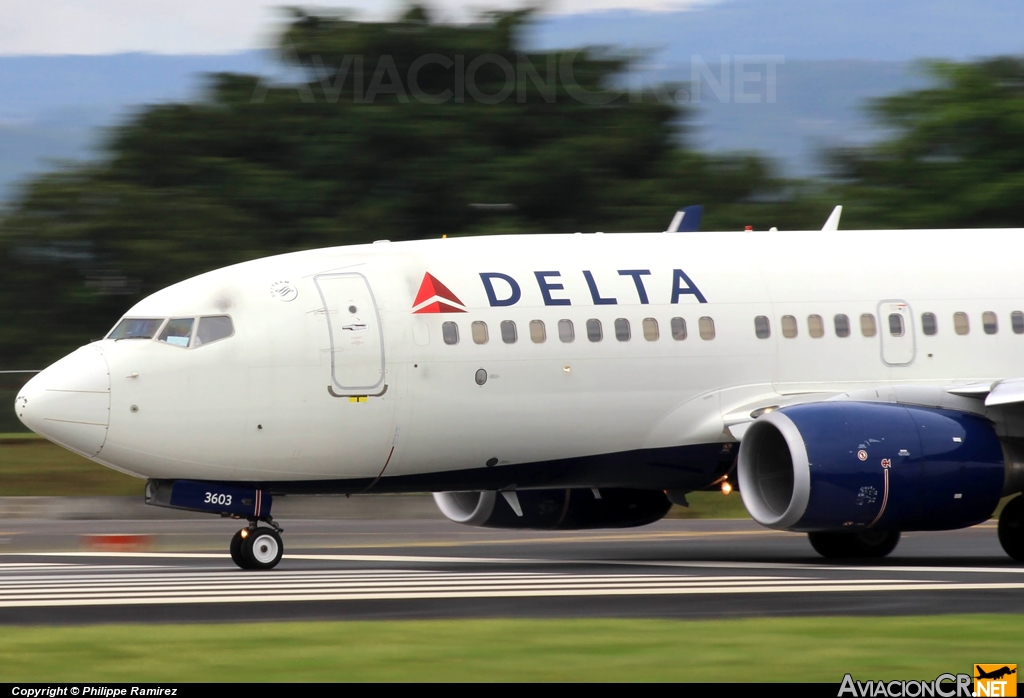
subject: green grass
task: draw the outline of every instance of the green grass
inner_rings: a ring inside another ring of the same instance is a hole
[[[933,679],[942,672],[969,673],[974,662],[1019,662],[1022,615],[859,618],[837,617],[694,621],[603,619],[559,620],[473,620],[57,627],[5,627],[0,637],[0,682],[99,681],[583,681],[821,681],[838,683],[848,671],[857,679]]]
[[[66,495],[87,496],[110,495],[141,495],[144,491],[145,481],[116,472],[33,435],[11,434],[1,434],[0,439],[0,496],[51,496]]]
[[[673,506],[666,518],[677,519],[716,518],[750,518],[737,491],[725,496],[719,491],[708,492],[693,492],[686,495],[690,507]]]

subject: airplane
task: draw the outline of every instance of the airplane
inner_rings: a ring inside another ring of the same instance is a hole
[[[979,679],[992,679],[997,680],[1009,675],[1017,673],[1016,669],[1012,669],[1008,666],[1004,666],[991,672],[986,672],[976,665],[976,669],[978,673],[974,678]]]
[[[39,373],[17,394],[15,410],[25,425],[53,442],[113,469],[146,479],[146,502],[246,520],[230,541],[231,558],[242,569],[273,569],[283,557],[282,529],[270,514],[275,497],[297,494],[430,492],[448,520],[472,526],[559,529],[641,526],[656,521],[694,490],[737,488],[752,519],[774,529],[806,533],[816,552],[833,559],[880,558],[892,552],[904,531],[957,529],[988,520],[1003,498],[1024,491],[1024,287],[1016,255],[1024,229],[838,231],[838,208],[823,231],[747,231],[485,236],[367,244],[297,252],[241,263],[182,281],[137,302],[104,338],[82,347]],[[1024,562],[1024,498],[1017,496],[1002,509],[997,535],[1008,556]]]

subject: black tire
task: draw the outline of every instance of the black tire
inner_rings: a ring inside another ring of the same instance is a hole
[[[998,524],[998,535],[999,541],[1004,550],[1010,557],[1019,562],[1024,562],[1024,496],[1018,496],[1006,504],[1001,513]]]
[[[857,533],[827,532],[813,532],[808,534],[808,539],[814,550],[824,557],[831,559],[862,559],[881,558],[890,554],[896,547],[900,539],[900,531],[866,531]]]
[[[232,561],[241,569],[249,569],[247,561],[242,552],[242,547],[244,540],[243,535],[243,531],[247,531],[247,529],[240,529],[233,536],[230,543],[229,549]]]
[[[831,559],[838,558],[843,558],[848,556],[843,537],[845,535],[831,532],[812,532],[808,534],[808,539],[812,547],[817,553],[823,557]]]
[[[274,568],[280,562],[283,552],[283,543],[278,533],[273,529],[266,527],[258,527],[243,538],[241,553],[247,565],[246,569],[267,570]]]

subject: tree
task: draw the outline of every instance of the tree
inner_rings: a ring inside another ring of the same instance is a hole
[[[418,7],[394,22],[364,23],[296,11],[280,37],[279,54],[305,77],[294,84],[268,84],[254,75],[212,75],[205,100],[149,107],[116,129],[103,158],[86,166],[47,174],[30,183],[0,227],[0,252],[9,270],[0,282],[0,367],[44,364],[109,328],[137,298],[176,281],[226,264],[295,249],[463,233],[662,230],[679,204],[703,203],[727,225],[740,225],[765,206],[746,202],[752,195],[779,187],[767,164],[755,158],[711,158],[688,149],[680,138],[688,114],[656,92],[622,92],[614,82],[629,61],[606,50],[524,53],[520,37],[529,12],[493,13],[476,25],[439,25]]]
[[[871,106],[874,114],[893,136],[871,147],[833,152],[830,160],[842,183],[838,192],[849,210],[845,222],[852,227],[937,228],[1020,227],[1024,222],[1024,59],[1002,58],[971,63],[933,63],[928,67],[936,82],[936,86],[880,99]]]

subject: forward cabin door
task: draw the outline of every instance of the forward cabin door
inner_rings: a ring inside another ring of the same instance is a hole
[[[319,274],[314,279],[322,299],[330,335],[332,381],[334,390],[342,394],[366,393],[380,392],[384,387],[385,367],[383,332],[376,302],[366,276],[358,273]]]
[[[908,365],[913,362],[916,350],[914,317],[909,304],[901,300],[887,300],[879,303],[878,312],[880,322],[881,350],[882,359],[885,364],[892,366],[899,366]]]

